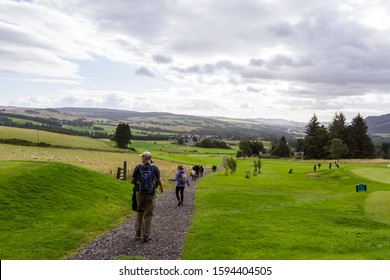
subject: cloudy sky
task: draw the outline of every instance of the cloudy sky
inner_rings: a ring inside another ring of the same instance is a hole
[[[140,111],[155,111],[210,116],[281,118],[307,122],[314,113],[323,121],[329,121],[336,112],[343,112],[349,121],[359,112],[364,116],[390,114],[390,1],[384,0],[319,0],[109,0],[42,0],[22,1],[0,0],[0,105],[9,105],[35,107],[63,107],[68,106],[113,108]]]

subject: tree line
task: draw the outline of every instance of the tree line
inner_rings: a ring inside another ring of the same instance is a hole
[[[323,159],[368,158],[373,158],[375,155],[375,147],[368,133],[368,127],[363,117],[359,114],[353,118],[350,124],[347,124],[344,114],[341,112],[335,114],[329,127],[327,128],[323,125],[321,125],[315,113],[307,125],[305,132],[306,134],[304,139],[299,140],[297,151],[303,152],[304,158],[307,159]]]

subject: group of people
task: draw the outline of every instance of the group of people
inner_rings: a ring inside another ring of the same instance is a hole
[[[204,167],[201,165],[194,165],[191,170],[191,180],[196,180],[196,178],[203,177],[204,171]]]
[[[319,164],[315,164],[313,168],[314,170],[315,173],[318,165],[318,169],[322,168],[321,167],[321,163],[317,163]],[[329,165],[329,169],[332,169],[332,162],[330,162]],[[339,165],[336,161],[335,164],[338,169],[339,167]]]
[[[151,229],[151,225],[155,204],[156,188],[159,188],[161,194],[164,191],[159,169],[152,161],[152,156],[150,152],[145,151],[140,155],[142,159],[142,163],[136,166],[132,174],[131,181],[134,185],[133,192],[133,210],[137,211],[137,214],[134,227],[135,227],[135,237],[139,239],[143,238],[143,242],[148,242],[150,239]],[[182,206],[184,199],[184,191],[185,187],[190,185],[186,172],[183,165],[178,165],[175,177],[169,179],[169,181],[174,181],[176,184],[175,194],[178,202],[178,206]],[[204,167],[201,165],[196,165],[192,167],[191,174],[192,181],[198,177],[202,177],[204,173]]]

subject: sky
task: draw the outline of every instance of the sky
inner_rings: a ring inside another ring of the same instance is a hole
[[[336,112],[343,112],[349,122],[359,113],[364,117],[390,113],[390,16],[390,1],[384,0],[320,0],[153,0],[40,0],[22,1],[0,0],[0,105],[40,108],[71,107],[90,107],[120,109],[147,112],[166,112],[204,116],[221,116],[239,118],[254,118],[283,119],[307,122],[315,113],[320,121],[330,121]]]

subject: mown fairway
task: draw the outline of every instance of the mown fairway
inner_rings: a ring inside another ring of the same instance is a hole
[[[225,176],[223,172],[210,175],[199,181],[196,196],[196,209],[192,225],[186,237],[182,258],[187,259],[384,259],[390,259],[390,225],[386,224],[389,214],[389,207],[372,207],[390,204],[390,185],[357,176],[352,170],[362,168],[374,170],[385,165],[341,164],[340,169],[329,170],[326,163],[316,174],[312,174],[314,163],[303,163],[280,160],[263,160],[262,174],[245,180],[245,170],[253,171],[253,160],[238,160],[238,171],[233,175]],[[355,184],[367,183],[368,193],[356,193]],[[293,168],[293,174],[288,174],[289,168]]]
[[[95,172],[69,165],[58,163],[26,162],[10,162],[0,161],[0,225],[0,259],[62,259],[85,243],[117,225],[127,216],[131,214],[131,184],[105,176]]]

